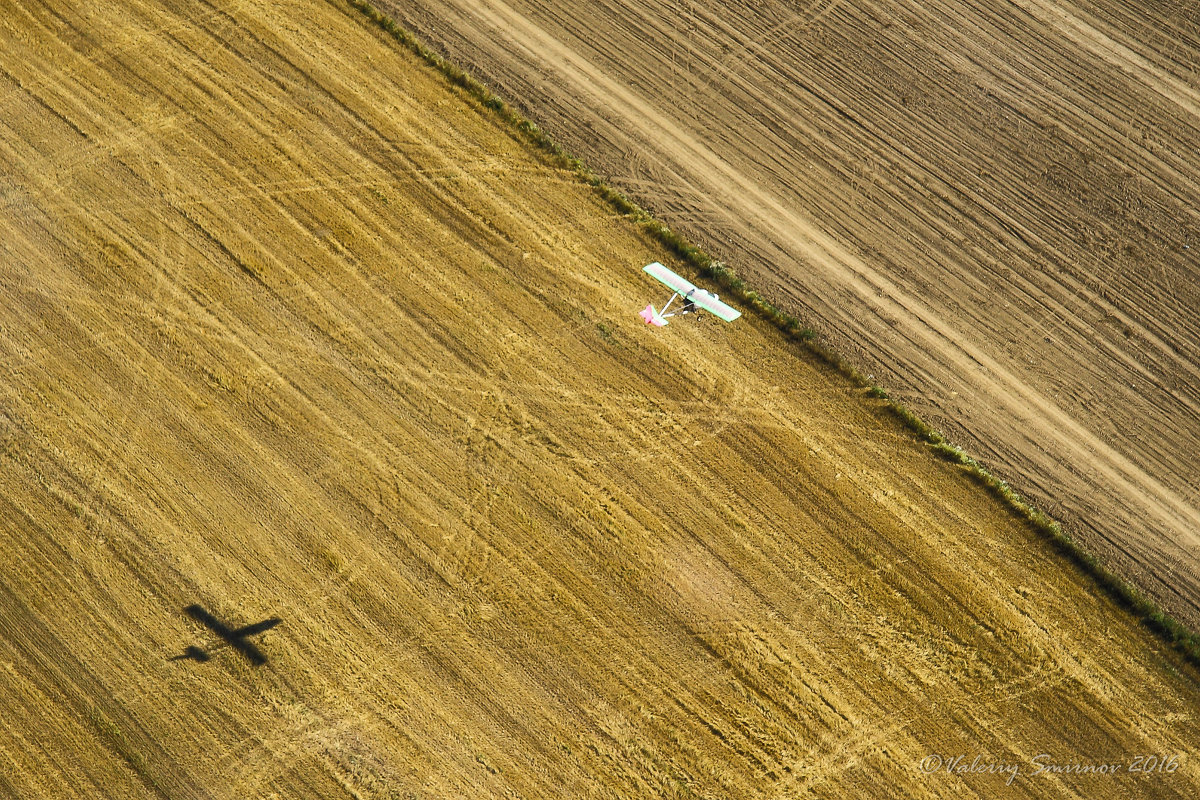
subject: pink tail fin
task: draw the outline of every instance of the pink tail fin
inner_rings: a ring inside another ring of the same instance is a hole
[[[663,318],[654,310],[653,306],[648,304],[646,308],[639,312],[639,316],[648,324],[659,326],[664,326],[668,322]]]

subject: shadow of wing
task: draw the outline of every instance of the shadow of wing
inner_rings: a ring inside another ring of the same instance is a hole
[[[230,645],[257,666],[265,664],[267,660],[266,656],[256,647],[242,639],[238,638],[229,640]]]
[[[246,626],[232,631],[232,637],[237,638],[242,638],[247,637],[261,633],[274,627],[282,621],[280,618],[271,618],[261,622]]]
[[[233,635],[233,631],[214,617],[201,606],[193,604],[184,609],[187,614],[197,621],[208,627],[224,640],[228,641]]]

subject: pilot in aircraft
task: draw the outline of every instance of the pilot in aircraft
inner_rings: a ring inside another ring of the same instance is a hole
[[[693,288],[684,296],[684,305],[681,313],[684,314],[691,313],[695,313],[697,310],[696,306],[692,298],[693,293],[697,290]]]

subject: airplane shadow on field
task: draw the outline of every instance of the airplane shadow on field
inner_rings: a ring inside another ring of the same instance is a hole
[[[268,661],[264,653],[247,639],[252,636],[262,633],[280,624],[282,620],[276,616],[254,624],[232,629],[217,619],[200,605],[194,604],[183,609],[185,613],[208,628],[224,642],[211,649],[228,646],[236,650],[256,666],[260,666]],[[185,660],[194,660],[201,664],[211,659],[209,651],[191,644],[182,654],[172,657],[170,661]]]

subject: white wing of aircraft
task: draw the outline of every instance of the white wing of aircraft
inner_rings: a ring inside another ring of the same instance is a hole
[[[720,301],[717,295],[700,288],[670,270],[660,263],[654,262],[644,267],[643,270],[672,290],[674,294],[661,310],[656,310],[653,305],[649,305],[639,313],[643,320],[652,325],[661,326],[668,324],[667,318],[679,313],[692,313],[699,309],[707,311],[727,322],[732,322],[741,316],[741,312]],[[685,304],[681,312],[666,313],[668,309],[677,297],[682,297]]]

